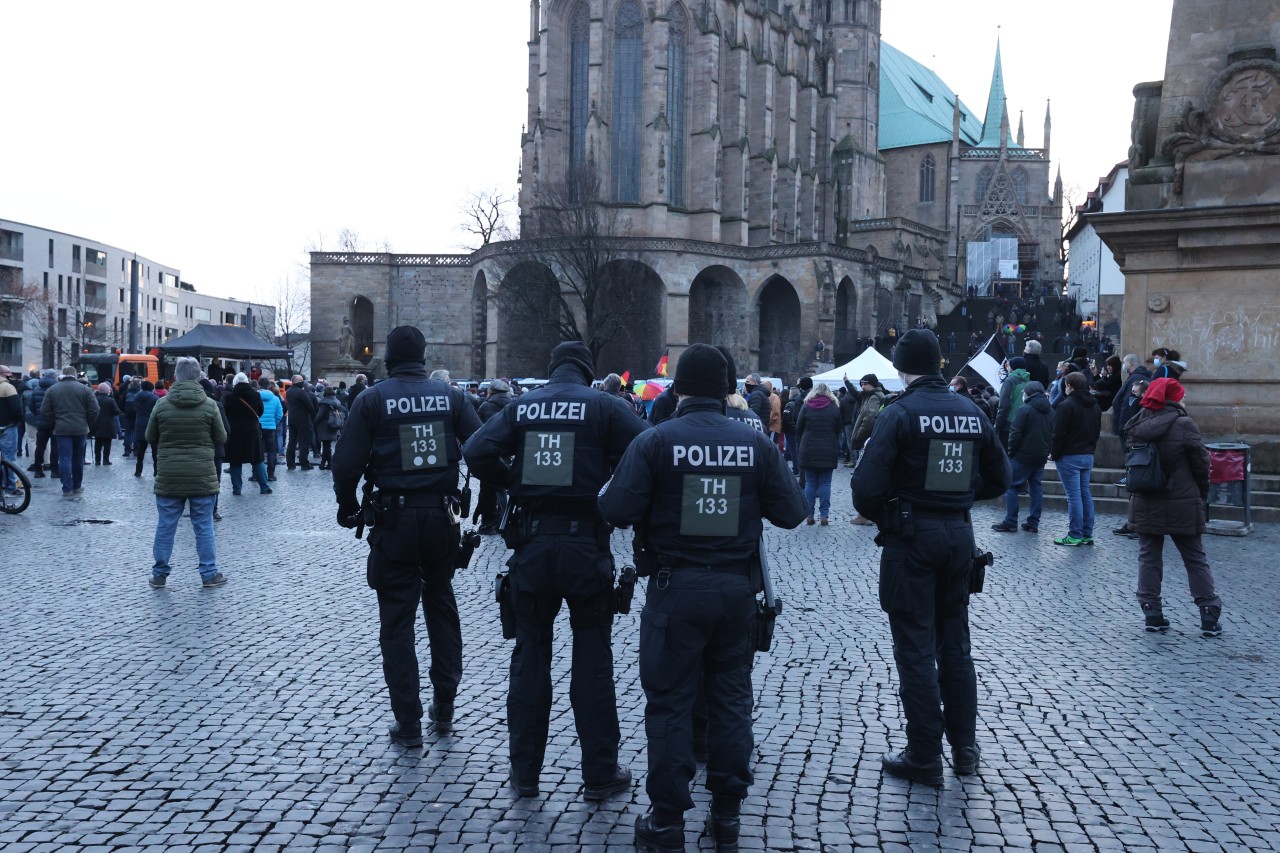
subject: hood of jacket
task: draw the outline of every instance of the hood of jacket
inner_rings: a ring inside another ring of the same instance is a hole
[[[1158,411],[1143,410],[1140,417],[1135,419],[1129,432],[1132,439],[1139,442],[1146,442],[1160,439],[1167,431],[1174,420],[1185,414],[1185,410],[1180,403],[1166,402],[1165,406]]]
[[[824,395],[818,395],[807,401],[805,405],[812,409],[819,410],[824,409],[832,405],[831,398]]]
[[[1048,399],[1045,394],[1037,394],[1026,399],[1023,405],[1027,406],[1041,413],[1050,413],[1051,407]]]
[[[1018,368],[1011,371],[1008,375],[1009,378],[1020,378],[1022,382],[1029,381],[1031,377],[1029,371],[1024,368]]]
[[[193,408],[202,404],[208,397],[203,389],[197,381],[180,381],[175,383],[169,388],[166,398],[170,400],[173,405],[183,408]]]

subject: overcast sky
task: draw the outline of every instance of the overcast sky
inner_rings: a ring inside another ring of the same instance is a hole
[[[388,242],[396,252],[453,252],[466,237],[456,230],[459,204],[470,191],[493,186],[514,193],[526,105],[528,0],[381,2],[219,2],[93,2],[5,2],[0,77],[6,82],[0,217],[84,236],[178,268],[202,292],[255,300],[296,269],[307,244],[335,245],[339,230],[350,228],[371,244]],[[980,117],[984,112],[999,29],[1011,122],[1025,109],[1028,146],[1041,146],[1045,100],[1053,100],[1053,153],[1067,183],[1088,191],[1127,152],[1134,83],[1162,78],[1172,0],[1075,0],[1069,4],[1000,0],[883,0],[882,38],[935,70]]]

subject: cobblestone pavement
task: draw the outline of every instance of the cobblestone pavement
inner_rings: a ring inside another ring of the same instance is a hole
[[[218,556],[231,583],[215,591],[200,588],[189,524],[180,529],[169,589],[147,588],[155,513],[150,482],[120,463],[87,471],[84,499],[61,501],[55,481],[43,480],[26,515],[0,518],[5,556],[0,589],[0,848],[9,853],[53,849],[630,850],[634,816],[645,810],[643,703],[636,664],[639,605],[617,621],[614,633],[624,759],[638,776],[635,788],[596,807],[583,802],[568,694],[565,616],[557,637],[556,701],[541,799],[516,801],[506,788],[505,688],[509,643],[502,641],[489,585],[505,554],[492,537],[456,583],[464,626],[466,669],[454,735],[428,735],[425,750],[405,751],[387,742],[388,707],[378,658],[375,598],[364,582],[364,545],[333,525],[331,491],[323,472],[284,472],[273,496],[223,497]],[[1115,519],[1101,517],[1096,548],[1054,548],[1049,540],[1065,528],[1062,514],[1046,514],[1040,535],[992,533],[995,509],[976,510],[979,541],[999,557],[971,611],[980,700],[981,775],[932,789],[881,776],[880,754],[904,744],[888,628],[875,600],[877,554],[867,528],[850,526],[847,478],[838,475],[833,526],[768,533],[779,590],[787,603],[775,649],[756,662],[755,784],[744,808],[743,850],[1280,850],[1280,643],[1276,630],[1278,533],[1265,527],[1246,539],[1206,538],[1225,606],[1223,638],[1203,640],[1174,549],[1165,597],[1174,629],[1165,636],[1145,634],[1134,598],[1136,543],[1107,534]],[[709,796],[699,786],[686,838],[694,842]]]

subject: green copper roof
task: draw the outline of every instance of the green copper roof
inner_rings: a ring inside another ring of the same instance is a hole
[[[1001,129],[1006,107],[1006,99],[1003,78],[1000,45],[998,39],[994,67],[981,139],[978,143],[978,147],[986,147],[999,148],[1001,143]],[[1014,146],[1010,139],[1010,148]]]
[[[881,41],[879,149],[883,150],[950,141],[952,137],[953,109],[957,96],[934,72],[890,45]],[[971,110],[961,101],[960,142],[970,146],[977,145],[983,129]]]

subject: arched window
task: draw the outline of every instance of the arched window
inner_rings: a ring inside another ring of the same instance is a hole
[[[613,200],[623,202],[638,202],[640,198],[639,188],[640,156],[639,133],[641,122],[642,93],[643,9],[636,0],[629,0],[619,6],[615,20],[614,43],[614,82],[611,178]]]
[[[987,196],[988,189],[994,173],[990,166],[984,166],[978,176],[976,186],[976,203],[982,204]]]
[[[688,26],[688,17],[683,5],[677,3],[669,10],[667,103],[670,135],[668,162],[668,203],[675,207],[685,207],[685,148],[686,126],[686,41]]]
[[[848,23],[854,23],[856,15],[856,0],[844,0],[844,20]]]
[[[586,160],[586,128],[589,112],[589,59],[590,19],[587,3],[579,2],[574,8],[570,17],[570,37],[571,41],[570,56],[570,162],[573,167],[584,167]]]
[[[1020,204],[1027,205],[1027,195],[1028,175],[1024,168],[1019,166],[1013,171],[1012,178],[1014,194]]]
[[[919,170],[919,203],[932,203],[935,199],[935,179],[936,165],[934,157],[930,154],[926,154],[921,162]]]

